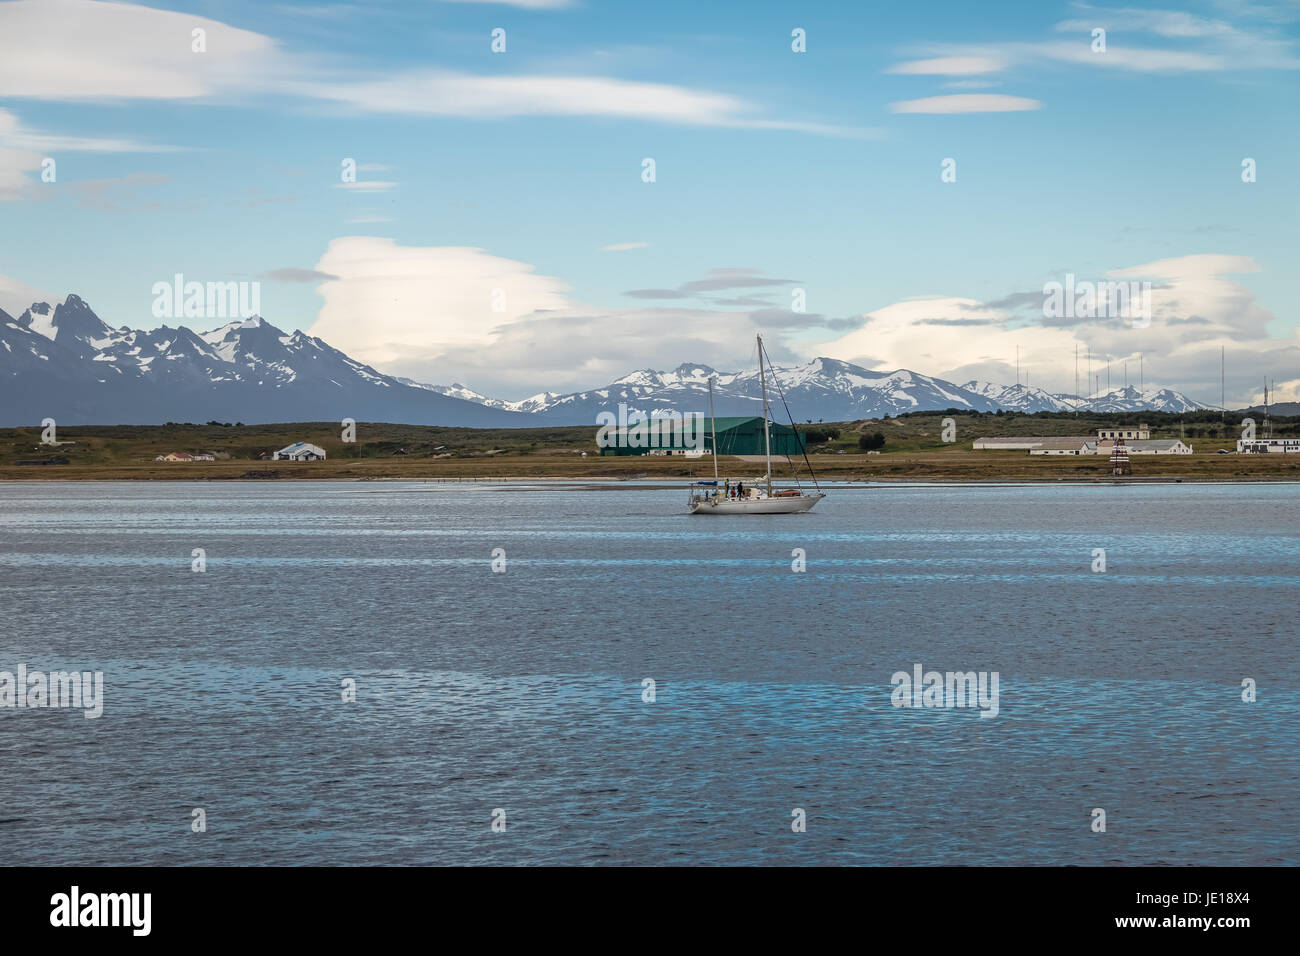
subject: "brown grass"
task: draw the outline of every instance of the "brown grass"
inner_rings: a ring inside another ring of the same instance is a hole
[[[406,479],[568,478],[573,479],[624,478],[645,474],[650,478],[712,478],[712,460],[647,456],[606,458],[562,452],[453,458],[408,458],[330,459],[324,462],[302,463],[239,460],[187,463],[162,463],[146,460],[40,466],[0,465],[0,480],[226,480],[274,476],[280,479]],[[1105,456],[1057,457],[1030,456],[1022,452],[978,452],[953,447],[942,451],[872,455],[819,455],[812,458],[818,477],[841,480],[938,480],[961,481],[1021,480],[1039,481],[1108,479]],[[1134,479],[1300,480],[1300,456],[1269,455],[1243,456],[1199,453],[1191,456],[1133,456]],[[726,457],[719,461],[722,474],[749,480],[761,474],[762,464]],[[774,463],[774,475],[782,479],[791,473],[784,460]]]

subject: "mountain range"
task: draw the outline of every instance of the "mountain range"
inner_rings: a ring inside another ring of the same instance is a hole
[[[0,425],[36,424],[48,416],[61,424],[139,424],[217,420],[256,423],[341,420],[440,423],[486,427],[527,427],[533,423],[527,416],[409,386],[350,357],[302,331],[286,333],[257,316],[231,322],[205,333],[165,326],[146,331],[109,327],[75,294],[59,304],[35,303],[15,319],[0,310]]]
[[[769,379],[769,398],[777,418],[783,417],[783,401],[797,422],[859,420],[909,412],[953,408],[981,411],[1013,410],[1023,412],[1089,410],[1108,412],[1167,411],[1177,413],[1206,407],[1167,387],[1141,390],[1131,386],[1120,387],[1086,398],[1053,393],[1037,388],[972,381],[960,385],[905,369],[888,372],[876,371],[822,356],[800,365],[775,367],[776,387]],[[684,364],[669,372],[646,369],[633,372],[602,388],[564,394],[546,392],[515,402],[488,398],[459,383],[446,386],[410,384],[507,411],[522,412],[553,423],[594,422],[596,413],[626,404],[629,409],[651,417],[672,412],[704,411],[709,407],[708,381],[714,377],[713,404],[717,415],[761,415],[761,387],[758,370],[724,373],[703,365]]]
[[[0,426],[32,425],[49,416],[62,424],[152,424],[168,421],[240,421],[248,423],[355,420],[485,427],[593,424],[599,411],[617,411],[620,402],[642,414],[708,411],[708,379],[714,378],[714,408],[717,415],[761,415],[759,371],[721,372],[700,364],[684,364],[670,371],[639,369],[601,388],[569,393],[544,392],[516,402],[489,398],[462,384],[432,385],[385,374],[301,331],[285,333],[257,315],[204,332],[164,326],[148,331],[109,327],[78,295],[69,295],[61,304],[35,303],[15,318],[0,310]],[[985,411],[1184,411],[1207,407],[1169,389],[1118,388],[1085,398],[1016,385],[971,381],[960,385],[905,369],[875,371],[835,359],[816,358],[802,364],[776,368],[776,383],[768,389],[775,419],[785,418],[784,402],[797,422],[852,420],[951,408]]]

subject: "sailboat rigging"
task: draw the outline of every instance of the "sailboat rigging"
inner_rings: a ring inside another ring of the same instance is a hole
[[[719,455],[718,436],[713,404],[713,378],[709,378],[709,403],[712,449],[715,475],[713,481],[694,482],[690,486],[689,510],[691,514],[782,514],[807,512],[825,496],[818,487],[805,451],[804,458],[817,490],[808,494],[800,488],[773,491],[772,483],[770,413],[767,390],[766,371],[771,365],[759,334],[757,340],[763,419],[765,471],[762,489],[739,481],[733,486],[729,479],[725,485],[719,477]],[[801,449],[803,444],[782,392],[782,401]],[[771,376],[780,391],[780,385],[773,367]]]

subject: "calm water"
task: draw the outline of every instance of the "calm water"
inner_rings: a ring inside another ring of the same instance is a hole
[[[56,864],[439,863],[1300,864],[1300,667],[1296,653],[1300,485],[881,487],[835,491],[808,516],[686,517],[684,491],[394,483],[148,483],[0,484],[0,670],[103,670],[106,701],[99,720],[70,709],[0,709],[0,834],[28,862]],[[927,669],[1000,673],[1000,712],[892,708],[890,675],[919,663]],[[1106,808],[1107,833],[1090,832],[1092,808]],[[807,810],[807,833],[791,832],[792,808]],[[1241,702],[1242,678],[1258,682],[1258,702]],[[207,811],[207,833],[190,832],[194,807]],[[1093,548],[1107,549],[1107,572],[1091,572]],[[357,680],[358,701],[341,702],[342,679]],[[191,549],[206,549],[207,572],[191,571]],[[490,831],[493,809],[506,809],[507,832]],[[807,572],[791,572],[793,548],[806,550]],[[506,551],[506,573],[491,572],[492,549]],[[656,701],[642,702],[642,679],[656,680]]]

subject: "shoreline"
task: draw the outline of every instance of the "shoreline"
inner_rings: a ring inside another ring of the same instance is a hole
[[[365,483],[529,485],[545,484],[568,487],[598,486],[604,488],[635,490],[682,489],[698,478],[663,476],[631,479],[606,475],[531,475],[481,476],[374,475],[370,476],[285,475],[274,478],[218,475],[108,475],[78,474],[65,477],[0,475],[0,485],[96,482],[131,483],[239,483],[243,484],[310,483]],[[1300,484],[1300,476],[1159,475],[1118,477],[1110,476],[974,476],[865,476],[861,478],[822,477],[819,483],[847,490],[900,486],[946,485],[950,486],[1069,485],[1230,484]],[[773,484],[792,485],[793,478],[773,476]],[[806,477],[802,484],[813,484]]]
[[[0,481],[404,481],[520,484],[666,482],[712,479],[715,467],[712,457],[654,454],[602,455],[596,451],[594,430],[584,426],[500,430],[358,422],[356,440],[345,442],[332,422],[228,426],[214,423],[146,426],[63,426],[56,446],[44,442],[44,433],[34,428],[0,429],[0,445],[10,443],[0,462]],[[1162,425],[1170,435],[1191,431],[1193,454],[1132,455],[1132,476],[1117,479],[1109,474],[1108,459],[1100,455],[1033,455],[1021,450],[974,450],[975,442],[991,435],[1051,435],[1067,429],[1079,434],[1123,423],[1124,415],[1064,421],[1052,415],[971,416],[961,419],[962,443],[941,440],[942,412],[829,426],[827,441],[808,454],[812,472],[820,480],[879,486],[901,483],[985,484],[1223,482],[1300,481],[1300,454],[1238,454],[1235,424],[1176,421]],[[716,463],[721,475],[749,483],[763,475],[762,457],[722,455]],[[314,444],[326,458],[309,462],[272,460],[269,455],[296,442]],[[797,475],[808,481],[809,462],[781,457],[772,460],[773,481],[784,484]],[[862,437],[886,435],[884,449],[864,449]],[[160,459],[180,453],[213,455],[204,461]]]

